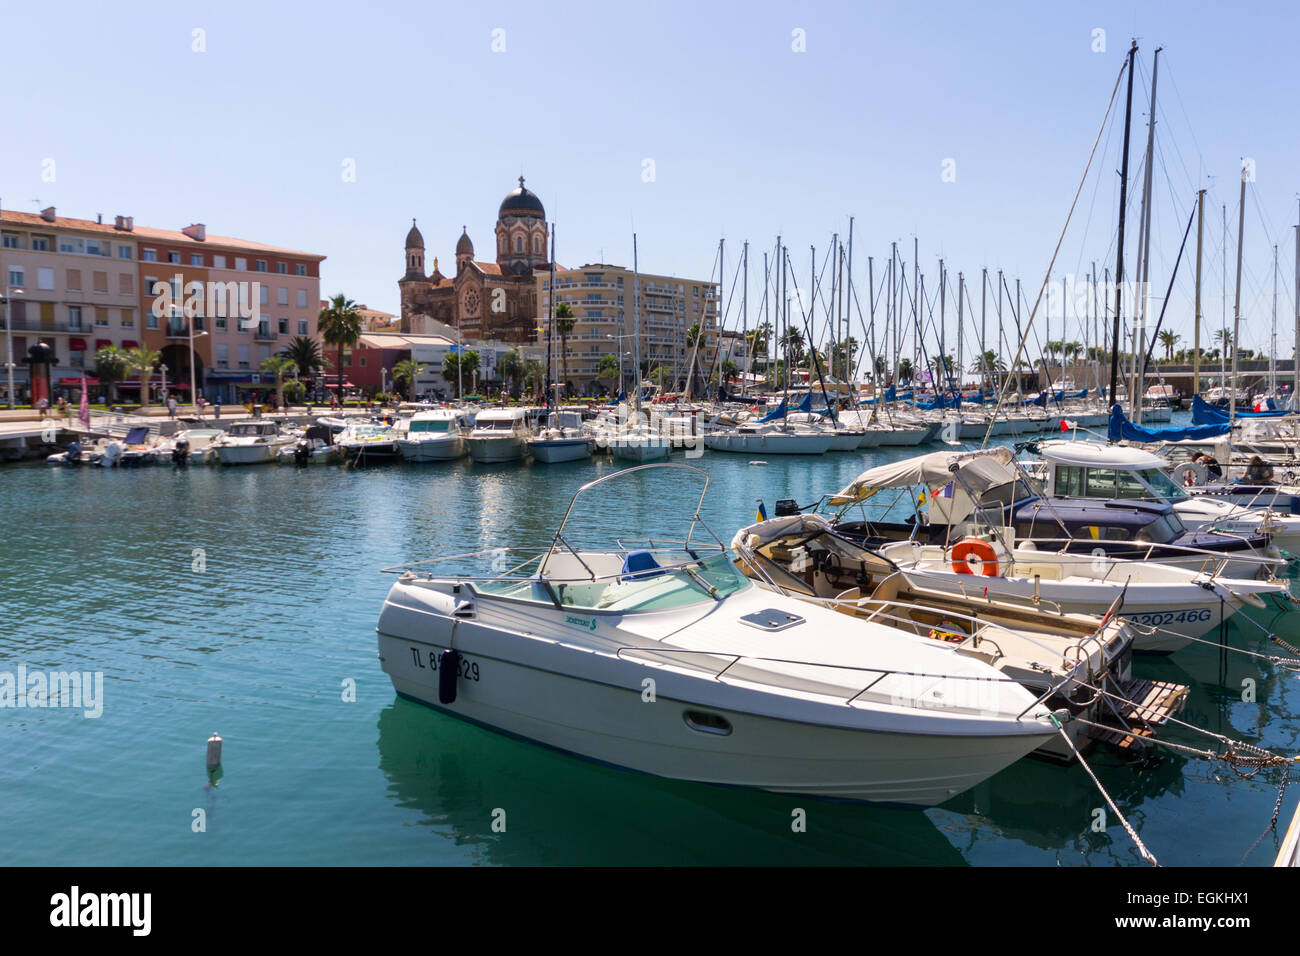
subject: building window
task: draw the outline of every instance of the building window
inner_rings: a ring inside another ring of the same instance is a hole
[[[288,334],[288,323],[289,321],[287,317],[280,317],[278,320],[278,334]]]
[[[101,327],[105,328],[109,327],[108,310],[101,307],[95,307],[95,318],[94,323],[96,327]]]
[[[158,316],[153,309],[149,309],[146,313],[146,329],[157,330],[159,327],[159,320]]]
[[[249,358],[250,350],[248,344],[242,344],[238,346],[238,367],[246,370],[249,366]]]
[[[287,306],[289,301],[288,296],[289,290],[285,287],[277,287],[277,304]]]
[[[366,365],[366,359],[364,355],[359,357],[358,366],[364,368]]]
[[[85,250],[85,243],[84,239],[77,237],[69,237],[65,236],[59,238],[59,252],[64,253],[83,254]]]
[[[122,309],[120,312],[120,324],[122,328],[134,328],[134,317],[133,310],[129,309]]]
[[[31,242],[31,247],[33,251],[50,251],[51,247],[51,242],[49,237],[39,236],[33,236]]]
[[[255,271],[260,272],[267,272],[267,264],[266,260],[259,260],[261,259],[255,261]]]
[[[87,239],[85,242],[85,250],[87,254],[103,256],[110,254],[110,248],[107,244],[103,244],[97,239]]]
[[[227,322],[226,317],[222,316],[215,317],[215,328],[218,330],[227,330]]]
[[[259,305],[269,305],[269,287],[259,284],[258,283],[259,295]]]
[[[303,336],[308,336],[308,322],[304,319],[298,319],[298,335]]]
[[[81,271],[78,269],[66,269],[65,274],[66,288],[70,291],[81,291]]]
[[[246,271],[247,269],[247,259],[242,257],[235,257],[235,270]]]
[[[216,364],[218,368],[228,368],[228,344],[218,344],[216,348]]]
[[[515,253],[522,253],[523,249],[523,238],[520,236],[515,236]]]
[[[223,269],[226,268],[226,257],[223,255],[213,255],[213,268]]]
[[[306,308],[308,304],[307,299],[307,290],[299,289],[297,292],[297,306],[300,308]]]
[[[181,256],[179,252],[172,251],[167,253],[167,261],[171,264],[180,264],[181,260]]]
[[[119,275],[119,294],[124,295],[128,295],[133,294],[134,289],[133,276],[128,273],[123,273]]]
[[[148,262],[157,262],[157,254],[156,250],[149,248],[145,248],[141,250],[141,261]]]
[[[108,274],[104,271],[94,271],[92,274],[93,292],[107,294],[108,292]]]
[[[203,258],[201,254],[190,254],[189,263],[192,266],[203,266]]]
[[[42,267],[38,269],[38,289],[44,291],[54,291],[54,269]]]
[[[25,271],[23,267],[10,267],[8,274],[8,285],[12,288],[25,288]]]
[[[305,277],[307,274],[307,270],[306,265],[302,264],[298,264],[296,267],[296,275]]]
[[[130,246],[126,245],[118,245],[118,257],[121,259],[130,260],[132,257],[132,251]]]
[[[282,262],[276,262],[276,273],[282,275],[287,274],[287,264]]]
[[[68,325],[70,331],[82,331],[82,311],[80,307],[68,307]]]
[[[12,233],[5,233],[3,236],[3,248],[16,249],[21,247],[20,236]]]

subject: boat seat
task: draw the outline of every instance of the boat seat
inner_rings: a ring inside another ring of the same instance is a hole
[[[624,560],[620,573],[624,580],[630,579],[635,580],[648,578],[664,573],[664,569],[660,566],[649,550],[634,550],[628,552]]]

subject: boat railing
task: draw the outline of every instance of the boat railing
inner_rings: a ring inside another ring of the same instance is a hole
[[[1211,577],[1224,576],[1223,572],[1228,565],[1240,563],[1258,565],[1259,569],[1271,571],[1286,564],[1285,559],[1251,552],[1228,553],[1194,546],[1165,543],[1112,541],[1108,543],[1126,545],[1123,553],[1110,553],[1100,546],[1100,539],[1092,551],[1086,554],[1068,551],[1069,545],[1090,544],[1093,539],[1066,538],[1035,538],[1017,542],[1017,549],[1024,550],[1024,544],[1061,546],[1056,550],[1047,552],[1059,557],[1076,558],[1078,563],[1092,563],[1099,559],[1112,563],[1139,562],[1159,563],[1156,552],[1174,551],[1193,557],[1199,556],[1205,559],[1197,571]]]
[[[380,569],[380,573],[398,574],[413,573],[439,564],[485,558],[492,559],[491,575],[455,572],[452,576],[459,582],[474,583],[537,581],[543,584],[570,584],[635,577],[646,572],[618,570],[601,573],[594,570],[582,559],[581,554],[627,554],[630,549],[617,548],[600,551],[572,552],[579,562],[589,571],[589,575],[574,577],[560,577],[540,572],[540,565],[549,557],[562,552],[562,548],[538,553],[529,549],[501,547],[437,557],[418,561],[408,562]],[[708,560],[726,552],[725,546],[691,544],[691,550],[681,549],[689,557],[685,560],[653,568],[655,576],[674,571],[686,571],[698,567]],[[527,559],[511,564],[512,555],[516,555],[531,554]],[[431,571],[425,575],[428,580],[436,576]],[[528,573],[536,565],[539,569]]]
[[[898,676],[912,680],[973,682],[973,686],[997,684],[1012,684],[1023,686],[1022,682],[1010,677],[967,674],[937,673],[860,665],[853,665],[745,654],[717,650],[669,647],[619,647],[614,654],[620,660],[631,659],[633,655],[658,656],[685,655],[698,655],[725,659],[727,663],[707,676],[720,683],[730,670],[742,661],[803,667],[816,667],[834,671],[850,671],[876,675],[874,679],[843,700],[844,706],[851,706],[887,677]],[[1015,718],[1019,722],[1035,707],[1051,697],[1066,680],[1053,685],[1023,709]],[[986,709],[939,704],[931,706],[909,697],[918,709],[972,710],[978,712],[990,712]],[[694,670],[704,670],[692,664],[670,661],[641,661],[653,664],[687,666]],[[894,693],[889,695],[891,703],[897,704],[905,695]]]

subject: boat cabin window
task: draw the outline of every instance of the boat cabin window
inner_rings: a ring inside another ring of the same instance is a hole
[[[1183,533],[1183,527],[1180,520],[1173,514],[1158,516],[1154,521],[1139,530],[1136,536],[1136,541],[1163,544],[1172,542]]]
[[[512,420],[500,419],[498,420],[491,420],[484,422],[479,422],[478,427],[485,430],[493,430],[510,431],[514,429],[516,423]]]
[[[427,433],[446,432],[450,430],[451,423],[446,420],[422,420],[411,422],[409,428],[410,433],[418,433],[422,432]]]
[[[1159,496],[1172,502],[1186,500],[1188,496],[1169,476],[1166,472],[1160,469],[1143,469],[1140,473],[1141,477]]]

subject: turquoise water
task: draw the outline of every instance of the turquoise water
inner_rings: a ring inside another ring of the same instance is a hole
[[[377,569],[406,561],[508,545],[544,545],[578,484],[618,469],[610,463],[484,466],[462,463],[349,471],[337,468],[57,469],[29,465],[0,470],[0,510],[7,518],[0,544],[0,669],[103,671],[104,711],[97,720],[68,709],[0,709],[0,818],[5,836],[4,862],[12,864],[1105,864],[1141,862],[1112,813],[1102,833],[1091,830],[1102,800],[1081,770],[1025,760],[950,803],[927,811],[884,809],[673,782],[596,766],[461,723],[396,697],[376,658],[374,622],[391,578]],[[1242,780],[1224,765],[1166,755],[1137,765],[1100,751],[1089,762],[1162,864],[1236,865],[1267,824],[1277,796],[1278,770]],[[1168,659],[1137,658],[1134,673],[1193,685],[1184,720],[1294,754],[1300,693],[1297,679],[1234,656],[1221,683],[1216,650],[1198,647]],[[696,462],[713,480],[703,515],[724,540],[754,517],[755,499],[810,498],[840,488],[870,464],[912,454],[899,450],[750,463],[743,457],[708,454]],[[595,501],[587,527],[614,534],[665,534],[694,504],[698,485],[645,478]],[[204,742],[214,730],[224,737],[223,777],[213,787],[204,768]],[[1270,835],[1248,862],[1269,864],[1277,841]],[[1242,632],[1233,641],[1266,651],[1259,634]],[[807,811],[807,832],[791,830],[795,807]],[[1298,787],[1287,793],[1282,827],[1294,808]],[[1245,679],[1255,681],[1255,702],[1241,700]],[[493,829],[495,810],[505,810],[505,833]],[[195,810],[202,810],[206,832],[194,832]],[[355,681],[355,701],[344,701],[347,681]]]

